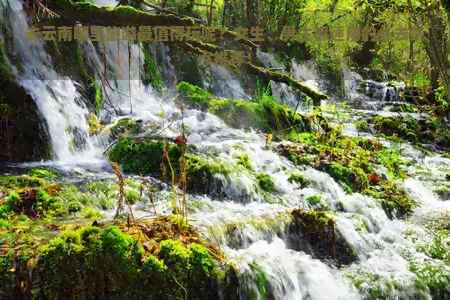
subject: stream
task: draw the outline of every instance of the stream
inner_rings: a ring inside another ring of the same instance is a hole
[[[435,223],[450,220],[448,197],[434,193],[450,170],[450,160],[437,154],[425,154],[406,143],[383,141],[386,145],[400,150],[405,159],[412,161],[407,171],[408,177],[402,184],[410,196],[420,204],[410,217],[403,219],[389,219],[379,203],[370,197],[357,193],[349,194],[328,174],[306,166],[297,166],[267,146],[264,134],[254,129],[233,129],[215,115],[188,108],[183,113],[184,123],[190,130],[187,143],[195,146],[196,152],[225,163],[236,163],[241,155],[248,155],[254,171],[267,173],[274,179],[275,191],[269,194],[260,191],[254,178],[246,171],[217,176],[217,190],[208,195],[189,195],[190,220],[207,238],[219,244],[229,258],[238,264],[246,279],[245,285],[241,286],[241,299],[306,300],[341,300],[366,299],[365,290],[375,284],[392,299],[417,299],[416,274],[410,270],[411,264],[426,262],[450,271],[447,266],[417,250],[419,245],[431,243],[433,236],[430,226]],[[103,152],[110,143],[108,136],[89,136],[87,121],[89,111],[77,89],[77,83],[69,78],[62,78],[53,67],[51,56],[46,52],[43,41],[26,41],[26,28],[30,27],[30,22],[22,9],[22,0],[0,0],[1,23],[14,41],[14,51],[20,60],[21,69],[12,64],[19,82],[32,96],[48,125],[54,156],[52,161],[9,164],[4,170],[23,169],[46,166],[55,167],[67,174],[67,180],[115,179]],[[99,117],[110,124],[123,117],[132,116],[140,119],[146,124],[160,124],[163,128],[168,119],[174,119],[173,125],[161,132],[161,136],[176,137],[181,123],[180,110],[174,102],[174,91],[168,89],[160,93],[145,85],[138,79],[144,60],[141,45],[131,44],[132,61],[128,61],[127,42],[110,42],[104,47],[88,41],[81,44],[89,60],[88,64],[97,71],[97,84],[104,76],[111,84],[105,87],[108,100]],[[298,208],[310,209],[307,197],[320,194],[324,204],[328,206],[336,219],[336,229],[356,252],[356,261],[339,266],[295,245],[302,244],[301,236],[293,236],[287,230],[287,211]],[[355,116],[366,118],[373,114],[390,114],[381,108],[387,97],[395,100],[395,92],[385,85],[378,85],[378,94],[357,91],[355,81],[359,76],[348,70],[347,99],[367,99],[365,107],[354,105],[342,106],[337,98],[323,105],[323,109],[333,121],[342,124],[346,135],[372,137],[370,132],[358,133],[352,122]],[[215,66],[210,69],[217,81],[212,87],[217,95],[232,98],[249,98],[241,82],[223,67]],[[311,66],[294,63],[292,72],[296,77],[317,86],[324,86]],[[295,107],[299,97],[284,85],[273,83],[272,90],[283,102]],[[170,214],[168,191],[162,183],[162,190],[158,192],[158,214]],[[311,183],[308,187],[302,188],[288,180],[291,173],[299,169]],[[146,203],[137,203],[134,208],[136,217],[152,217],[153,209]],[[258,274],[263,270],[270,289],[263,292],[258,286]],[[273,67],[277,66],[276,60],[268,53],[259,53]],[[174,68],[169,56],[162,63],[170,74]],[[74,137],[80,146],[74,152],[69,146]],[[111,74],[102,74],[104,56]],[[311,107],[304,105],[296,109],[307,115]],[[105,211],[105,217],[112,217],[115,211]],[[232,230],[226,230],[231,224],[240,224]],[[127,74],[127,78],[120,78],[113,74]],[[358,288],[355,284],[356,278],[363,282]],[[162,45],[158,45],[160,52],[168,51]],[[110,4],[116,1],[98,1],[102,4]],[[5,32],[0,32],[0,38],[5,39]],[[251,289],[256,298],[249,298]],[[333,105],[337,108],[333,111],[328,108]]]

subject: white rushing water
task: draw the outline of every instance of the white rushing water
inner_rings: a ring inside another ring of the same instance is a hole
[[[77,91],[74,82],[57,74],[54,70],[51,59],[45,51],[43,41],[31,41],[27,40],[26,29],[32,27],[23,11],[21,1],[14,0],[2,2],[4,19],[4,24],[11,27],[10,34],[14,36],[14,47],[23,68],[18,77],[22,85],[33,97],[48,125],[50,133],[54,155],[56,160],[67,162],[83,160],[89,160],[93,161],[97,153],[93,141],[89,138],[86,118],[89,112],[85,106],[78,100],[80,96]],[[71,141],[77,133],[85,143],[83,151],[76,153],[70,149]]]
[[[381,282],[396,282],[395,286],[382,285],[389,299],[415,299],[415,275],[409,268],[411,261],[432,260],[416,250],[419,244],[430,243],[431,237],[425,226],[429,218],[442,219],[441,215],[433,216],[430,212],[441,212],[449,207],[418,178],[406,180],[404,187],[421,206],[409,220],[390,220],[378,202],[369,197],[358,194],[349,195],[327,174],[308,167],[296,167],[285,158],[265,146],[264,136],[253,130],[239,130],[228,127],[218,116],[194,110],[185,110],[184,122],[191,131],[187,143],[197,146],[198,153],[229,164],[235,164],[241,155],[247,155],[255,173],[268,173],[274,180],[275,192],[269,194],[261,191],[252,173],[245,170],[227,175],[216,175],[222,197],[207,195],[191,198],[200,204],[192,216],[193,222],[207,234],[209,238],[218,242],[230,257],[237,261],[241,271],[251,279],[241,290],[253,290],[257,299],[292,300],[340,300],[365,299],[364,290],[370,288],[370,278],[377,278]],[[20,82],[33,97],[48,123],[56,160],[66,162],[94,161],[101,158],[101,153],[108,142],[89,137],[87,123],[88,110],[79,98],[74,81],[60,78],[54,69],[41,41],[27,41],[25,31],[29,24],[18,0],[2,1],[4,11],[6,6],[12,8],[3,22],[11,27],[17,53],[22,60],[24,70],[19,76]],[[133,115],[146,121],[161,125],[171,119],[176,121],[161,134],[175,137],[179,131],[181,112],[168,92],[164,97],[157,94],[150,88],[144,86],[138,75],[142,72],[143,56],[141,45],[131,45],[131,63],[128,59],[128,44],[124,42],[110,42],[104,47],[87,42],[83,45],[90,64],[100,70],[105,56],[110,69],[121,76],[108,75],[104,76],[109,85],[105,87],[108,101],[102,114],[103,118],[113,120],[118,116],[112,111],[117,110],[122,115]],[[311,195],[321,195],[324,204],[331,208],[336,219],[336,229],[356,252],[357,260],[349,265],[338,267],[329,262],[291,246],[288,242],[287,218],[282,214],[289,209],[311,207],[306,200]],[[69,146],[74,135],[66,128],[77,128],[85,136],[86,144],[84,151],[72,152]],[[316,80],[314,71],[294,63],[293,72],[297,78]],[[291,173],[299,170],[311,183],[308,187],[302,188],[288,180]],[[245,93],[237,80],[230,82],[223,92],[245,99]],[[265,292],[258,287],[256,278],[258,268],[264,272],[270,288]],[[218,82],[229,80],[232,75],[227,71],[215,66],[212,70]],[[350,280],[355,275],[370,274],[360,292]],[[287,91],[285,86],[279,85],[274,90],[279,93],[286,93],[287,104],[296,105],[298,99]],[[431,163],[424,164],[431,172],[443,164],[450,168],[448,161],[436,159]],[[227,224],[244,224],[232,234],[223,230]],[[262,54],[273,68],[277,66],[270,56]],[[102,74],[99,70],[96,77],[100,81]],[[115,1],[100,1],[109,5]],[[387,87],[383,92],[386,98]]]

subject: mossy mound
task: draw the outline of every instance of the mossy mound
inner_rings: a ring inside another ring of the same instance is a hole
[[[28,299],[146,299],[216,299],[224,276],[220,260],[206,247],[200,243],[182,240],[185,235],[180,234],[179,239],[174,236],[158,241],[148,238],[147,231],[153,226],[141,224],[145,231],[136,232],[136,226],[124,231],[120,229],[122,225],[83,226],[79,228],[65,231],[43,245],[32,255],[23,253],[9,249],[0,259],[2,285],[0,289],[3,295],[12,296],[19,295]],[[136,236],[143,235],[158,246],[148,252]]]
[[[350,244],[349,245],[340,233],[336,230],[334,217],[329,212],[321,210],[309,210],[297,209],[292,212],[293,219],[288,228],[289,236],[289,246],[297,250],[301,250],[323,259],[329,259],[341,265],[347,265],[357,260],[357,254]],[[311,249],[313,250],[311,254]]]
[[[327,173],[343,186],[344,190],[348,193],[359,192],[376,198],[390,218],[403,217],[412,212],[416,204],[397,183],[407,177],[403,168],[408,162],[404,160],[396,149],[387,149],[375,140],[346,137],[342,136],[334,130],[328,135],[317,135],[307,132],[302,133],[291,132],[288,137],[297,143],[291,144],[277,144],[277,151],[297,165],[308,165]],[[387,176],[376,171],[379,166],[387,168]]]
[[[416,299],[428,299],[429,295],[434,299],[450,299],[450,270],[447,265],[440,264],[424,263],[412,262],[409,267],[410,271],[414,272],[417,276],[415,284],[416,289],[418,294]]]
[[[161,167],[163,162],[163,150],[166,144],[162,141],[148,140],[135,141],[129,138],[120,138],[110,151],[108,155],[110,160],[117,162],[122,166],[124,172],[128,172],[142,174],[150,174],[155,175],[160,174]],[[178,168],[178,161],[181,155],[180,148],[176,145],[168,143],[167,146],[167,151],[173,168]]]
[[[184,99],[188,101],[192,105],[208,111],[217,115],[232,127],[239,128],[253,127],[262,129],[269,132],[274,131],[278,131],[290,128],[295,128],[300,131],[310,131],[314,124],[311,119],[294,112],[289,106],[278,103],[273,97],[266,95],[261,95],[251,101],[223,99],[214,98],[211,93],[197,86],[184,82],[180,82],[177,87]]]
[[[175,181],[179,178],[181,150],[178,145],[161,141],[149,140],[142,140],[138,141],[128,138],[120,138],[118,142],[113,146],[109,153],[110,160],[118,162],[122,167],[124,172],[155,175],[169,182],[172,180],[170,170],[170,166],[174,173]],[[198,155],[190,154],[186,154],[187,168],[187,188],[189,192],[199,193],[203,194],[208,193],[215,182],[214,174],[228,174],[235,170],[224,162],[210,160]],[[163,150],[166,144],[168,156],[170,158],[170,165],[163,158]]]
[[[272,178],[266,173],[260,173],[256,175],[256,176],[259,185],[262,190],[268,192],[274,192],[275,190],[275,185]]]
[[[441,117],[433,116],[417,119],[413,117],[405,115],[405,116],[386,117],[380,116],[374,116],[368,120],[371,125],[372,125],[376,132],[385,136],[397,138],[416,144],[431,144],[439,148],[448,149],[450,148],[450,144],[449,140],[450,134],[450,127]]]
[[[358,270],[353,272],[345,272],[347,276],[351,279],[356,288],[360,289],[361,293],[365,299],[371,299],[375,300],[382,299],[391,299],[395,295],[402,293],[401,287],[401,283],[393,277],[383,277],[379,275],[369,272],[361,270]],[[425,298],[414,298],[412,299],[427,299]]]
[[[51,222],[53,218],[61,218],[76,217],[81,220],[86,219],[94,219],[101,218],[101,210],[106,210],[113,209],[117,202],[119,189],[117,183],[110,181],[92,181],[78,186],[57,181],[59,177],[57,172],[50,170],[38,168],[39,169],[33,169],[24,175],[14,176],[0,176],[0,217],[8,220],[13,219],[18,214],[23,214],[34,219],[46,220]],[[138,191],[140,184],[131,180],[127,180],[125,186],[125,195],[128,203],[134,203],[140,200],[140,195]]]
[[[288,181],[292,183],[296,183],[302,188],[303,188],[307,187],[310,183],[310,181],[306,179],[302,173],[298,172],[294,172],[289,175]]]
[[[132,134],[138,134],[142,132],[142,121],[138,119],[131,117],[125,117],[117,120],[111,124],[105,127],[102,132],[104,134],[109,134],[111,140],[117,139],[122,136],[126,136]]]

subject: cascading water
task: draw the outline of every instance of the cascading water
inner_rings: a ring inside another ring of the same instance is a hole
[[[51,58],[47,55],[42,41],[31,41],[27,40],[26,29],[31,27],[23,10],[21,1],[12,0],[10,1],[2,1],[2,8],[5,18],[2,19],[3,24],[14,38],[14,46],[23,70],[18,75],[21,85],[26,88],[32,96],[46,120],[50,133],[54,155],[56,160],[66,163],[95,159],[97,153],[93,141],[89,138],[86,117],[89,112],[80,100],[80,96],[76,89],[74,82],[57,74],[52,66]],[[81,149],[76,153],[69,148],[75,139]]]
[[[190,130],[188,144],[195,145],[199,153],[229,163],[236,161],[240,155],[249,155],[254,173],[268,173],[274,180],[274,192],[270,194],[260,192],[252,174],[246,171],[225,175],[216,175],[221,197],[216,197],[217,191],[201,197],[190,197],[198,203],[195,213],[191,215],[192,220],[209,238],[218,242],[230,257],[236,260],[245,279],[241,284],[240,299],[311,300],[347,300],[364,298],[347,277],[363,276],[367,274],[383,282],[390,299],[416,299],[415,274],[409,270],[409,263],[415,261],[432,260],[416,250],[417,244],[430,242],[431,238],[423,226],[423,213],[418,212],[415,218],[405,220],[389,219],[379,203],[373,199],[356,193],[349,195],[327,174],[307,167],[302,171],[312,184],[304,189],[289,181],[289,174],[298,168],[272,150],[267,148],[264,137],[252,130],[239,130],[231,128],[215,115],[190,109],[184,111],[183,122]],[[41,41],[27,41],[25,32],[28,25],[19,0],[11,0],[6,3],[2,1],[3,10],[9,12],[3,22],[11,29],[18,54],[23,61],[24,72],[19,74],[20,82],[33,96],[49,125],[54,152],[58,160],[76,160],[96,157],[108,144],[107,140],[97,141],[89,137],[86,119],[89,111],[80,101],[74,82],[67,79],[61,80],[53,69]],[[90,64],[97,72],[96,77],[103,86],[108,100],[101,116],[106,120],[131,114],[151,123],[162,125],[167,119],[173,119],[175,124],[159,134],[175,137],[181,124],[179,116],[181,112],[175,105],[172,97],[161,97],[145,86],[139,78],[143,62],[143,54],[140,45],[131,45],[129,52],[127,42],[110,42],[104,47],[87,42],[83,45]],[[287,230],[283,212],[295,208],[309,208],[306,197],[320,194],[324,202],[336,215],[336,230],[356,252],[356,260],[340,267],[321,259],[317,253],[301,248],[301,237]],[[410,182],[404,182],[411,195],[424,206],[430,207],[441,201],[427,191],[427,187]],[[70,151],[69,144],[75,133],[68,132],[66,128],[77,128],[85,137],[85,148],[76,156]],[[227,224],[244,224],[231,233],[224,230]],[[112,72],[106,75],[102,73],[104,59]],[[261,288],[261,271],[268,285],[268,290]],[[296,71],[305,74],[306,70],[294,65]],[[237,93],[243,92],[237,85],[233,90]],[[110,4],[114,1],[98,1],[102,4]],[[297,104],[292,96],[291,105]],[[223,72],[216,72],[219,78]]]

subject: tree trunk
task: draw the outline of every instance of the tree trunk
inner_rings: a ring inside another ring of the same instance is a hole
[[[110,26],[168,26],[172,25],[185,26],[199,25],[197,21],[192,18],[185,16],[177,16],[173,14],[152,14],[144,11],[134,10],[130,10],[125,7],[121,7],[114,9],[107,8],[85,3],[78,5],[74,4],[73,7],[60,7],[55,3],[53,3],[52,9],[69,21],[75,22],[79,22],[85,25]],[[316,105],[320,104],[320,100],[329,98],[326,94],[308,86],[304,83],[293,78],[287,74],[272,71],[255,65],[250,61],[244,60],[242,67],[248,70],[249,73],[263,78],[267,80],[273,80],[279,82],[283,82],[311,97]],[[169,41],[166,43],[172,43],[184,49],[190,53],[200,55],[204,55],[205,51],[213,53],[222,50],[216,45],[196,40],[184,40],[182,41]],[[212,27],[216,32],[221,34],[225,37],[234,39],[238,36],[235,32]],[[247,46],[256,51],[258,45],[247,39],[243,39],[238,42],[243,46]]]
[[[213,17],[214,1],[215,0],[211,0],[210,7],[208,22],[209,25],[212,25]]]
[[[254,27],[258,25],[258,0],[246,0],[247,23],[249,26],[250,27]]]
[[[447,43],[446,26],[439,6],[427,8],[427,14],[430,24],[429,31],[424,33],[424,43],[427,49],[427,53],[430,59],[430,62],[433,70],[437,71],[442,79],[445,83],[448,92],[450,92],[450,80],[448,72],[450,65],[448,59],[449,55]],[[434,82],[432,87],[437,86],[437,82]]]

